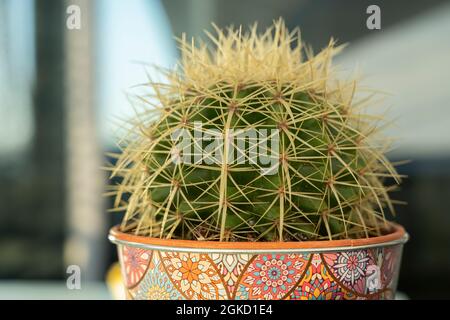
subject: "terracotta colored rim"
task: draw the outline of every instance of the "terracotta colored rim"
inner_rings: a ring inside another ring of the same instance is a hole
[[[362,249],[373,247],[383,247],[403,244],[408,241],[409,236],[402,226],[391,222],[392,232],[382,236],[369,238],[340,240],[322,241],[286,242],[230,242],[208,241],[164,239],[140,236],[130,234],[119,231],[119,226],[112,227],[109,234],[109,240],[114,243],[138,247],[146,249],[166,251],[199,252],[237,253],[272,252],[317,252],[338,251]]]

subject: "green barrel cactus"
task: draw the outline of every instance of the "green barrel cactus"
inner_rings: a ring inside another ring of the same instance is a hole
[[[363,112],[365,106],[372,101],[368,97],[356,98],[356,81],[340,81],[331,65],[331,58],[342,49],[332,42],[315,56],[301,43],[299,30],[288,31],[280,19],[264,33],[259,34],[255,26],[245,33],[240,29],[216,29],[217,35],[208,34],[213,46],[180,39],[181,58],[178,69],[163,71],[167,81],[146,83],[150,95],[139,97],[145,109],[129,122],[129,134],[120,142],[121,150],[111,171],[120,181],[111,192],[115,197],[115,211],[125,211],[122,230],[140,235],[165,238],[227,241],[297,241],[370,237],[382,234],[387,228],[386,215],[394,212],[388,192],[394,187],[384,185],[383,180],[390,177],[398,183],[400,178],[384,154],[388,147],[386,140],[377,138],[379,131],[378,119]]]

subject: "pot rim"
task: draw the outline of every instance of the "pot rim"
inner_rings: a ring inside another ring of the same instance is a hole
[[[402,226],[392,222],[388,222],[392,228],[392,232],[388,234],[376,237],[368,238],[353,239],[293,242],[235,242],[205,241],[193,240],[164,239],[134,235],[119,231],[119,226],[117,225],[111,228],[108,237],[112,243],[159,251],[171,251],[201,253],[269,253],[273,252],[298,253],[307,253],[337,251],[353,250],[401,245],[407,242],[409,238],[408,234]]]

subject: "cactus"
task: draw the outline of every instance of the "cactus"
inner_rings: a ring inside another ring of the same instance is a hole
[[[379,119],[364,113],[364,107],[372,101],[370,96],[356,99],[356,80],[339,81],[330,61],[341,49],[332,39],[327,47],[315,55],[302,44],[299,30],[288,31],[280,19],[260,35],[255,25],[244,33],[241,28],[216,29],[216,36],[206,32],[214,47],[180,39],[181,58],[178,70],[162,70],[168,81],[161,83],[152,81],[147,85],[152,97],[138,97],[147,107],[129,122],[129,133],[120,143],[121,152],[114,156],[118,159],[111,169],[111,177],[120,177],[120,182],[110,190],[115,197],[114,211],[125,211],[121,230],[139,235],[164,238],[230,241],[293,241],[346,239],[381,235],[387,228],[386,215],[395,213],[388,193],[396,186],[385,186],[383,180],[393,178],[398,184],[400,177],[384,155],[390,145],[385,138],[378,139]],[[257,161],[251,161],[243,148],[251,145],[250,138],[238,147],[234,138],[250,129],[267,133],[273,140],[266,139],[267,158],[272,165],[271,169]],[[212,148],[211,143],[194,139],[180,148],[180,141],[174,134],[181,130],[193,137],[208,135],[224,142]],[[191,158],[209,147],[209,151],[201,161],[181,161],[186,156]],[[232,155],[238,158],[239,153],[245,161],[225,161]],[[217,151],[221,161],[213,161],[211,155]]]

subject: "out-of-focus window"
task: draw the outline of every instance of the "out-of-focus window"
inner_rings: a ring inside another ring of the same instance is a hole
[[[95,43],[96,56],[99,117],[99,122],[103,143],[110,148],[113,144],[114,134],[117,128],[117,119],[132,116],[134,112],[126,93],[132,91],[136,93],[143,88],[131,87],[148,82],[146,67],[153,65],[164,67],[173,67],[177,55],[175,43],[166,13],[160,1],[133,0],[129,1],[113,0],[97,0],[96,5],[98,14],[95,21],[97,26]]]
[[[32,103],[32,83],[34,72],[34,37],[33,0],[16,1],[12,0],[2,0],[0,4],[0,160],[3,164],[23,155],[30,143],[33,132]]]
[[[79,0],[80,11],[84,16],[85,25],[78,32],[66,31],[65,39],[66,47],[66,80],[67,158],[66,162],[68,222],[65,249],[65,263],[80,265],[86,279],[97,280],[104,275],[104,268],[112,261],[105,261],[105,248],[114,248],[107,244],[106,236],[107,230],[106,225],[114,224],[120,216],[107,215],[106,209],[112,206],[104,203],[102,195],[107,173],[100,171],[104,150],[114,150],[115,137],[121,133],[116,131],[118,122],[117,118],[124,119],[133,115],[134,109],[126,97],[131,87],[148,82],[145,64],[154,64],[170,67],[175,61],[175,47],[170,35],[171,31],[164,11],[159,1],[129,0],[131,1],[109,0]]]
[[[354,67],[356,61],[365,77],[362,82],[366,86],[388,93],[385,100],[386,105],[390,106],[385,117],[396,122],[387,128],[386,134],[396,139],[393,155],[406,158],[439,157],[450,157],[450,127],[448,123],[450,116],[450,109],[447,104],[450,99],[450,41],[446,41],[450,32],[450,2],[422,14],[414,19],[404,21],[391,28],[380,33],[363,38],[350,45],[338,58],[338,62],[342,63],[348,70]]]

